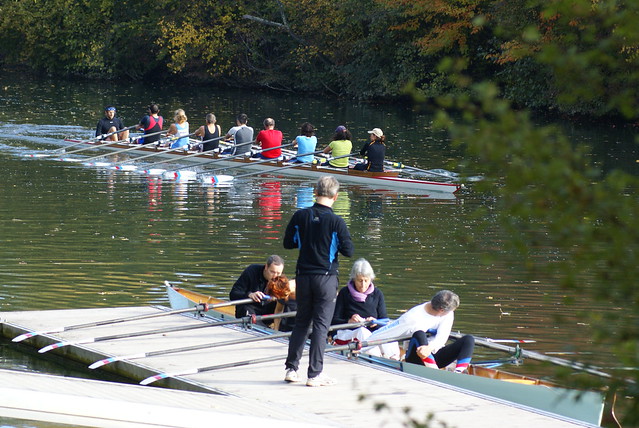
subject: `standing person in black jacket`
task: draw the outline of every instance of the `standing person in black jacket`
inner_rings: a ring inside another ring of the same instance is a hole
[[[309,327],[312,322],[312,327],[307,386],[322,386],[334,384],[335,380],[322,375],[324,350],[326,346],[327,333],[333,315],[338,285],[338,253],[350,258],[354,250],[350,235],[345,222],[341,217],[333,213],[332,206],[338,197],[339,183],[333,176],[322,176],[318,181],[315,192],[317,200],[313,206],[299,210],[292,217],[286,229],[283,244],[286,249],[298,248],[299,252],[296,269],[296,297],[298,308],[295,324],[289,343],[285,381],[290,382],[298,381],[298,369]]]

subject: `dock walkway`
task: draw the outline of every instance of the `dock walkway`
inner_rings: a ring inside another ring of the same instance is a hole
[[[209,420],[215,420],[222,413],[240,418],[260,417],[260,426],[286,426],[286,422],[296,421],[297,426],[312,425],[354,427],[405,427],[409,417],[424,422],[429,414],[435,415],[433,421],[441,421],[452,427],[491,427],[499,425],[514,427],[560,428],[591,425],[457,388],[438,382],[351,360],[339,355],[327,354],[324,363],[325,373],[339,380],[338,385],[316,388],[306,387],[304,382],[289,385],[283,381],[287,340],[272,340],[115,362],[98,369],[111,371],[138,381],[158,373],[174,372],[271,356],[282,356],[277,361],[234,367],[165,379],[152,384],[183,391],[182,403],[193,402],[193,412],[210,412]],[[50,352],[87,364],[106,358],[251,337],[257,334],[253,331],[232,326],[222,326],[81,344],[72,344],[85,339],[171,327],[199,325],[206,321],[183,315],[172,315],[164,317],[88,328],[32,337],[21,343],[38,349],[57,342],[68,340],[71,344]],[[159,312],[167,309],[155,307],[129,307],[124,308],[60,310],[0,313],[0,335],[8,339],[29,331],[45,331],[57,327]],[[168,401],[158,395],[159,388],[125,385],[120,385],[121,389],[143,398],[122,400],[142,406],[164,406]],[[87,386],[79,395],[96,400],[100,399],[100,393],[92,394],[91,389],[107,382],[85,381]],[[79,418],[89,418],[84,410],[91,407],[74,398]],[[17,385],[12,392],[6,388],[0,389],[0,402],[7,396],[19,397]],[[70,386],[61,382],[58,391],[62,394],[71,393]],[[300,370],[303,380],[308,361],[303,357]],[[32,402],[34,412],[40,410],[44,402]],[[4,379],[11,374],[0,373],[0,385],[5,385]],[[201,396],[206,396],[207,405],[198,404]],[[379,412],[374,409],[381,404],[383,408]],[[39,382],[31,382],[34,389]]]

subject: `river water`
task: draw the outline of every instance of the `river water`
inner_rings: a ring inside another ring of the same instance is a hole
[[[181,183],[73,163],[25,156],[53,150],[64,136],[89,138],[105,104],[115,104],[126,126],[136,123],[150,101],[157,102],[168,121],[177,107],[186,110],[192,130],[203,123],[205,114],[215,112],[224,132],[233,125],[235,114],[245,112],[257,130],[265,116],[273,117],[286,138],[293,138],[304,121],[315,124],[321,148],[328,143],[336,125],[348,125],[358,146],[369,137],[365,130],[380,126],[388,136],[387,157],[419,168],[453,168],[463,154],[451,146],[446,134],[431,129],[432,116],[403,105],[366,104],[308,96],[177,85],[166,87],[149,85],[36,79],[14,74],[2,74],[0,89],[0,250],[0,311],[19,311],[168,304],[162,283],[166,280],[224,299],[245,265],[264,262],[269,254],[281,254],[287,262],[285,273],[292,276],[297,253],[283,249],[281,239],[287,221],[297,208],[311,202],[314,180],[252,177],[222,189],[194,182]],[[488,218],[476,219],[474,209],[493,202],[470,189],[449,200],[398,193],[383,193],[344,183],[334,209],[346,219],[356,246],[355,258],[367,257],[377,273],[376,285],[384,291],[390,316],[395,317],[444,287],[459,293],[462,303],[456,314],[455,330],[498,339],[536,339],[527,349],[610,363],[610,356],[605,349],[593,349],[588,329],[575,315],[582,310],[612,310],[578,297],[571,306],[564,305],[566,293],[558,288],[559,278],[530,276],[505,248],[503,232]],[[620,168],[636,174],[638,157],[632,133],[625,129],[560,122],[574,141],[593,145],[592,160],[606,170]],[[68,369],[0,341],[0,367],[49,372],[64,371]],[[345,283],[352,262],[343,258],[341,283]],[[459,236],[471,234],[476,245],[468,246]],[[543,367],[537,373],[549,375],[551,369]]]

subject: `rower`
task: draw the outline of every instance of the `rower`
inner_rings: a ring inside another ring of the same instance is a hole
[[[138,129],[144,129],[144,134],[150,136],[141,138],[137,141],[141,144],[149,144],[157,142],[161,138],[160,132],[162,131],[163,123],[163,117],[158,115],[160,110],[158,105],[152,102],[147,109],[147,115],[144,116],[136,127]],[[148,135],[153,134],[155,135]]]
[[[113,105],[107,105],[104,110],[104,117],[97,122],[95,137],[101,137],[100,140],[119,141],[128,139],[129,134],[128,129],[124,129],[124,124],[120,118],[115,117],[116,109]],[[116,132],[121,130],[123,132]]]
[[[466,371],[470,363],[474,347],[474,337],[469,335],[461,336],[453,343],[446,345],[452,329],[454,318],[454,312],[459,305],[459,297],[450,290],[441,290],[434,295],[430,301],[417,305],[406,312],[398,319],[375,331],[368,339],[369,342],[408,335],[412,335],[406,355],[406,362],[425,366],[434,369],[443,368],[454,362],[455,366],[454,371],[461,373]],[[399,359],[399,346],[396,346],[396,350],[386,357],[394,359]],[[369,352],[365,348],[362,352]]]
[[[384,172],[384,163],[386,147],[385,144],[385,137],[382,130],[379,128],[375,128],[367,132],[370,134],[370,141],[366,142],[360,151],[360,155],[367,157],[366,161],[354,165],[353,169],[357,170],[375,172]]]
[[[233,140],[235,144],[230,148],[226,149],[223,153],[233,155],[245,152],[249,152],[253,138],[254,132],[253,128],[247,125],[248,121],[248,116],[242,112],[236,118],[236,126],[232,127],[227,133],[225,137],[226,140]]]

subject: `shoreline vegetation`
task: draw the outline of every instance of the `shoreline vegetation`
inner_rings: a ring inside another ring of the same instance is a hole
[[[454,57],[456,69],[475,81],[489,80],[513,106],[568,115],[636,120],[636,103],[619,105],[615,102],[637,86],[637,41],[630,37],[627,25],[633,25],[631,6],[586,1],[568,2],[535,1],[531,2],[472,1],[436,2],[424,0],[348,0],[337,2],[326,0],[284,0],[251,2],[195,0],[187,5],[171,0],[158,0],[151,4],[137,0],[30,1],[6,2],[0,7],[0,67],[25,67],[36,73],[101,80],[123,79],[160,81],[177,79],[214,85],[260,88],[295,93],[319,93],[325,96],[383,102],[398,102],[409,98],[418,105],[439,104],[438,99],[452,93],[467,93],[455,82],[450,82],[451,71],[441,64]],[[564,64],[554,64],[550,55],[564,55]],[[593,58],[593,52],[604,49],[607,55]]]

